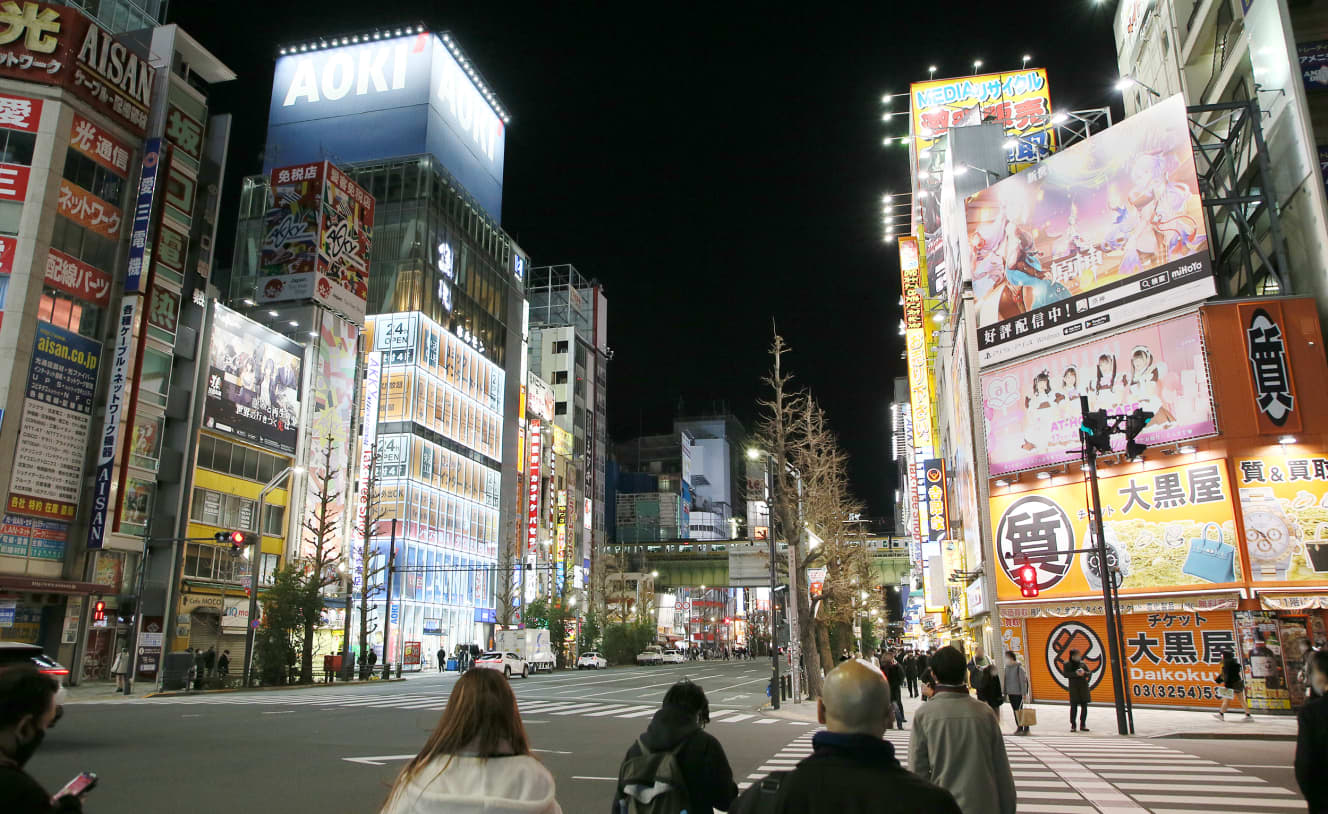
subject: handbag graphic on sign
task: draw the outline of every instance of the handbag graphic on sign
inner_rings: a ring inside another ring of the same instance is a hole
[[[1182,570],[1184,574],[1215,583],[1235,582],[1234,560],[1235,548],[1224,541],[1221,527],[1215,521],[1204,524],[1200,538],[1192,539]],[[1215,539],[1209,539],[1209,528],[1215,529]]]

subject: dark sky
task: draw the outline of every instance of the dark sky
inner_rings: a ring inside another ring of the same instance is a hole
[[[1054,106],[1063,110],[1096,107],[1112,102],[1115,67],[1110,4],[1079,0],[1028,7],[1012,3],[879,3],[876,10],[783,12],[754,4],[682,4],[676,14],[593,13],[552,3],[270,2],[260,14],[238,14],[234,3],[173,2],[171,17],[238,73],[239,80],[214,89],[213,110],[236,115],[220,238],[222,263],[228,263],[240,176],[259,171],[277,43],[417,21],[452,32],[509,109],[502,225],[541,264],[569,262],[606,285],[612,348],[608,411],[615,438],[666,431],[680,399],[691,413],[723,401],[746,422],[754,415],[774,319],[794,350],[786,359],[800,382],[819,398],[852,458],[854,490],[877,516],[890,513],[894,486],[888,416],[893,376],[900,375],[898,254],[881,240],[879,201],[885,191],[907,191],[906,149],[881,144],[884,135],[904,135],[904,118],[882,123],[882,93],[904,91],[934,63],[940,77],[970,73],[973,59],[983,59],[985,71],[1018,68],[1025,52],[1049,71]]]

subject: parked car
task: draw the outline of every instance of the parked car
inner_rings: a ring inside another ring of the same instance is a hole
[[[18,664],[32,664],[42,673],[54,678],[60,685],[56,700],[56,716],[52,724],[59,721],[63,714],[63,703],[66,693],[64,688],[70,671],[45,654],[40,645],[16,642],[0,641],[0,670]]]
[[[661,663],[670,664],[679,664],[684,663],[686,659],[683,653],[676,649],[669,649],[662,652]]]
[[[607,661],[602,655],[597,652],[583,652],[578,658],[576,666],[578,670],[583,669],[602,669],[607,667]]]
[[[662,649],[658,646],[650,646],[636,656],[636,662],[641,665],[658,665],[663,663],[663,658]]]
[[[474,667],[484,669],[491,669],[501,671],[509,680],[515,673],[524,678],[529,678],[530,669],[526,662],[515,653],[499,651],[490,651],[482,654],[474,661]]]

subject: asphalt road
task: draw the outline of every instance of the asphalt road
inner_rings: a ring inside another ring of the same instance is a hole
[[[456,674],[433,674],[381,685],[107,701],[72,704],[28,768],[51,791],[82,770],[96,771],[102,780],[84,807],[91,814],[185,811],[195,814],[278,811],[329,814],[376,811],[401,764],[419,749],[436,722]],[[768,676],[767,662],[702,663],[543,675],[513,682],[534,749],[556,778],[559,800],[565,812],[607,812],[619,762],[673,682],[687,676],[703,685],[711,699],[713,719],[709,729],[723,744],[738,780],[746,782],[774,768],[787,768],[806,753],[813,726],[758,714]],[[1085,770],[1121,792],[1113,804],[1138,803],[1131,811],[1237,810],[1247,813],[1300,810],[1303,806],[1289,767],[1294,743],[1258,741],[1082,739],[1052,736],[1007,739],[1020,795],[1020,813],[1088,814],[1113,805],[1111,797],[1080,789]],[[909,733],[888,733],[903,758]],[[1222,788],[1224,801],[1214,808],[1214,788]]]

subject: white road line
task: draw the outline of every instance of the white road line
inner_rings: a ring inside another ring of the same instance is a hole
[[[1192,804],[1196,802],[1195,798],[1191,796],[1182,797],[1178,796],[1148,794],[1135,796],[1140,802],[1157,803]],[[1260,808],[1278,808],[1306,810],[1306,803],[1302,800],[1262,800],[1251,805]],[[1152,808],[1153,814],[1194,814],[1195,809],[1170,809]]]
[[[600,703],[577,704],[569,708],[564,708],[551,714],[561,716],[574,715],[580,712],[588,712],[592,710],[603,710],[607,705]]]
[[[753,723],[760,724],[771,724],[776,723],[776,719],[770,718],[761,718]]]
[[[1020,802],[1017,809],[1023,814],[1098,814],[1099,809],[1092,805],[1085,806],[1057,804],[1053,805],[1037,804],[1027,804]],[[1204,814],[1211,814],[1211,812],[1204,812]]]
[[[1125,790],[1191,792],[1203,796],[1209,795],[1213,790],[1211,786],[1203,785],[1190,785],[1171,783],[1115,783],[1117,787]],[[1234,785],[1224,786],[1220,789],[1222,794],[1268,794],[1295,795],[1291,790],[1269,784],[1259,778],[1249,777],[1250,787],[1243,787]]]
[[[602,711],[587,713],[584,717],[601,717],[631,711],[637,712],[647,710],[654,710],[654,707],[644,706],[624,706],[618,705],[618,706]]]
[[[1148,780],[1199,783],[1243,783],[1251,781],[1249,776],[1241,774],[1221,775],[1202,775],[1177,773],[1140,772],[1130,771],[1105,771],[1098,773],[1105,777],[1112,780],[1118,779],[1133,780]]]
[[[586,776],[572,776],[572,779],[577,780],[602,781],[611,781],[616,782],[618,778],[614,777]],[[1212,814],[1207,812],[1204,814]]]
[[[726,723],[736,723],[747,720],[755,716],[751,714],[740,714],[723,720]]]
[[[655,710],[653,707],[637,712],[624,714],[613,716],[619,718],[636,718],[648,716],[654,714]]]

